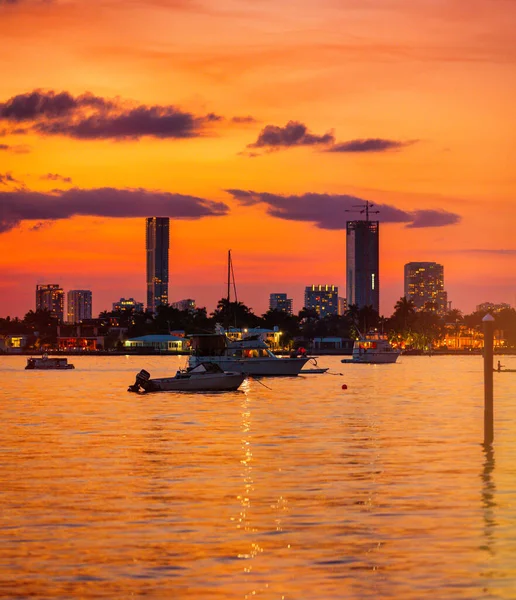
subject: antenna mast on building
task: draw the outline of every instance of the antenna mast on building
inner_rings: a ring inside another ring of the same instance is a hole
[[[379,210],[369,210],[375,205],[367,200],[365,200],[365,208],[364,205],[353,205],[352,208],[358,208],[362,210],[357,211],[348,209],[344,211],[347,212],[359,212],[366,215],[366,222],[369,222],[369,214],[372,213],[376,213],[376,214],[380,212]]]

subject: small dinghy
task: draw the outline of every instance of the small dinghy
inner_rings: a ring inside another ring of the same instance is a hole
[[[27,360],[27,364],[25,369],[30,370],[34,369],[43,370],[53,369],[62,370],[67,370],[75,368],[73,364],[69,364],[66,358],[50,358],[47,354],[43,354],[42,358],[37,358],[31,357]]]
[[[209,362],[204,362],[191,369],[179,370],[174,377],[151,379],[149,374],[146,370],[142,370],[137,374],[135,383],[127,389],[131,392],[139,392],[141,387],[142,392],[172,391],[191,392],[233,391],[238,389],[246,377],[244,373],[230,372],[224,372],[217,364]]]

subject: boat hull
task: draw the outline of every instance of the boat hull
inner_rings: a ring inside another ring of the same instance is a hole
[[[225,371],[231,371],[253,376],[296,376],[300,373],[303,366],[308,362],[309,358],[305,357],[299,358],[268,358],[234,359],[230,357],[218,357],[214,356],[206,357],[189,356],[189,367],[194,367],[202,362],[207,361],[215,363]]]
[[[387,352],[385,353],[377,353],[368,355],[367,353],[363,354],[358,357],[354,357],[350,359],[342,359],[340,362],[350,364],[392,364],[396,362],[400,353],[392,352]]]
[[[245,379],[245,375],[241,373],[228,373],[220,374],[206,374],[195,377],[180,377],[153,379],[149,380],[149,391],[207,392],[216,391],[234,391],[238,389]]]
[[[27,360],[26,370],[66,370],[75,369],[74,365],[66,362],[66,359],[55,359],[51,358],[45,359],[34,359],[32,358]]]

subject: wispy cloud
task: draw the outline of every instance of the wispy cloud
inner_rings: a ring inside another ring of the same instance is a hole
[[[30,152],[30,147],[26,145],[16,145],[0,144],[0,151],[4,151],[17,154],[24,154]]]
[[[66,177],[56,173],[50,173],[40,176],[40,179],[43,180],[53,181],[57,181],[65,183],[72,183],[72,178],[70,177]]]
[[[17,179],[14,178],[10,172],[8,172],[4,174],[0,173],[0,185],[8,185],[16,183],[19,183]]]
[[[326,149],[327,152],[344,153],[369,153],[386,152],[394,150],[398,150],[413,144],[418,140],[405,141],[377,138],[366,138],[364,139],[357,139],[344,142],[340,142]]]
[[[313,193],[286,196],[246,190],[228,189],[228,193],[241,204],[246,206],[261,204],[266,206],[267,213],[271,216],[286,220],[311,222],[321,229],[339,230],[346,228],[346,221],[363,218],[360,214],[361,206],[365,203],[365,199],[348,195],[337,195]],[[458,223],[461,218],[458,214],[440,210],[425,210],[405,211],[388,204],[375,204],[373,208],[373,217],[385,223],[406,223],[410,228],[438,227]]]
[[[516,249],[504,248],[482,248],[464,249],[442,249],[439,251],[443,253],[456,254],[487,254],[504,255],[511,256],[516,255]]]
[[[32,220],[43,222],[69,218],[75,216],[94,216],[116,218],[144,217],[150,215],[170,216],[176,219],[198,219],[211,216],[222,216],[228,214],[229,208],[225,203],[212,201],[198,197],[143,189],[120,189],[108,188],[86,189],[75,188],[47,193],[22,190],[0,192],[0,232],[11,230],[23,221]]]
[[[189,138],[205,135],[211,126],[227,120],[223,117],[213,113],[198,115],[171,105],[140,105],[118,99],[107,99],[88,92],[78,96],[65,92],[35,90],[29,93],[17,95],[0,104],[0,121],[12,126],[12,130],[6,129],[4,133],[35,133],[43,135],[59,135],[86,140],[102,139],[135,140],[145,136],[160,138]],[[232,122],[250,122],[251,116],[233,118]]]

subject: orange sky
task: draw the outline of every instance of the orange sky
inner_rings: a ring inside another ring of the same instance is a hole
[[[345,297],[345,233],[341,227],[347,195],[383,205],[383,220],[394,207],[409,217],[381,225],[381,311],[388,316],[403,291],[403,264],[415,260],[437,261],[445,266],[445,286],[454,307],[470,313],[483,300],[516,304],[515,110],[516,4],[511,0],[225,0],[214,3],[201,0],[0,0],[0,316],[21,316],[34,307],[36,283],[58,283],[65,289],[92,289],[95,314],[122,296],[145,300],[145,227],[146,203],[155,197],[161,216],[171,216],[170,300],[191,297],[211,311],[225,290],[226,251],[232,248],[239,298],[258,312],[266,311],[270,292],[286,292],[294,298],[294,310],[302,309],[304,287],[313,283],[336,284]],[[270,194],[275,203],[292,196],[282,219],[268,215],[264,201],[247,206],[228,193],[228,189]],[[114,208],[99,187],[120,191],[120,205]],[[291,121],[306,127],[304,136],[291,138],[286,126]],[[57,107],[56,94],[65,93],[73,108]],[[177,195],[190,207],[178,214]],[[28,95],[36,90],[37,105],[29,105]],[[407,227],[418,214],[420,226]],[[65,196],[51,190],[71,190]]]

